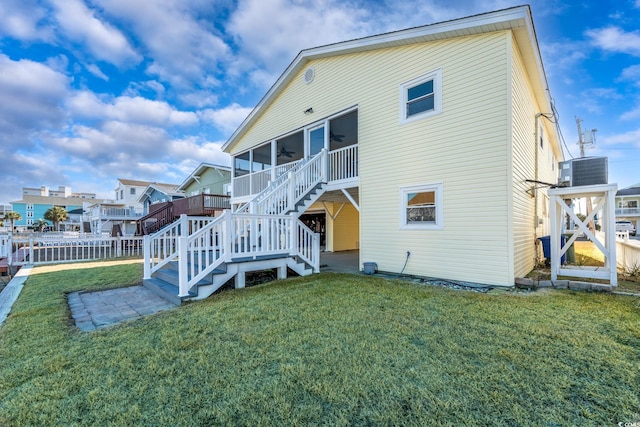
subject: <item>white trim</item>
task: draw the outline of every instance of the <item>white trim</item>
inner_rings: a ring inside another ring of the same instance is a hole
[[[438,68],[423,75],[406,82],[400,84],[400,124],[408,123],[437,115],[442,113],[442,69]],[[433,81],[434,108],[411,116],[407,117],[408,90],[421,84],[428,82],[429,81]]]
[[[443,210],[443,182],[436,182],[434,183],[430,183],[411,186],[400,187],[399,191],[400,223],[400,229],[419,230],[442,230],[444,225]],[[407,206],[406,202],[408,193],[423,192],[431,192],[432,190],[435,194],[436,219],[434,223],[415,223],[407,224],[407,220],[406,216]]]

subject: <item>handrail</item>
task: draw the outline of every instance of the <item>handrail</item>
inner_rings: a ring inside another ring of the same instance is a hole
[[[283,178],[281,183],[269,189],[269,193],[262,193],[252,201],[247,204],[249,209],[252,213],[268,215],[268,214],[279,215],[287,213],[294,210],[297,203],[313,188],[317,185],[326,181],[326,166],[327,152],[325,148],[318,154],[307,161],[294,171],[289,171],[286,175],[286,179]]]
[[[271,181],[267,187],[257,194],[255,195],[253,199],[236,210],[235,213],[248,213],[249,210],[252,203],[258,203],[260,202],[271,194],[275,188],[279,187],[289,179],[289,174],[297,172],[301,168],[311,160],[308,159],[297,162],[294,166],[278,176],[272,181]]]

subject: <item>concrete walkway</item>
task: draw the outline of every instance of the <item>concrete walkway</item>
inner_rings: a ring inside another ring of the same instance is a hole
[[[0,293],[0,327],[8,315],[14,303],[17,299],[33,267],[27,266],[21,268],[7,285]]]
[[[111,326],[124,321],[132,320],[176,307],[173,303],[157,295],[143,286],[131,287],[89,292],[75,292],[68,295],[68,301],[71,312],[76,325],[81,331],[90,331]]]

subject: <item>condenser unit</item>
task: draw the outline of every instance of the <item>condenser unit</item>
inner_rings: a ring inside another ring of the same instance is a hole
[[[604,184],[608,184],[608,166],[607,157],[586,157],[584,158],[578,158],[566,161],[559,162],[559,174],[558,185],[571,187]]]

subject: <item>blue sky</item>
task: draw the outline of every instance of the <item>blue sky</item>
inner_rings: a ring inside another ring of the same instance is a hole
[[[96,192],[99,197],[112,198],[118,178],[181,183],[201,161],[230,164],[220,147],[301,49],[521,5],[521,1],[455,0],[396,1],[321,0],[1,0],[0,5],[0,185],[0,205],[20,199],[22,187],[69,185],[76,192]],[[576,158],[579,153],[575,116],[582,117],[584,129],[597,128],[595,148],[586,155],[609,156],[609,179],[621,188],[640,182],[640,0],[577,1],[541,0],[530,2],[540,48],[568,150]]]

